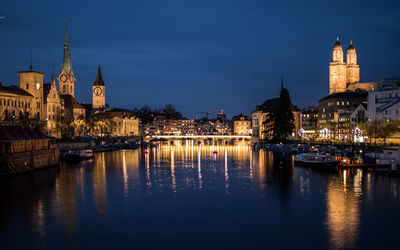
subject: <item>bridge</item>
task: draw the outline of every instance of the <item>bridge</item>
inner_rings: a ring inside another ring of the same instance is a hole
[[[236,140],[242,139],[251,140],[252,137],[249,135],[153,135],[145,137],[147,138],[145,139],[149,141],[151,140],[164,139],[170,140],[187,139],[198,139],[196,140],[203,139],[222,140],[227,140],[238,139]]]

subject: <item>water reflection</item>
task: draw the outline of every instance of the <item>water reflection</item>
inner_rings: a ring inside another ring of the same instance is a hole
[[[357,240],[360,221],[359,219],[360,215],[360,201],[358,197],[362,195],[362,170],[352,170],[346,169],[339,172],[340,182],[335,178],[331,178],[328,183],[327,192],[327,224],[329,232],[329,239],[330,245],[336,248],[354,248]]]
[[[288,237],[295,238],[303,233],[292,229],[297,225],[307,225],[314,236],[322,241],[312,240],[313,247],[325,248],[328,242],[331,248],[349,248],[360,247],[366,239],[362,233],[370,222],[364,214],[369,209],[375,211],[374,218],[400,220],[397,214],[400,204],[398,197],[399,180],[382,176],[359,170],[344,170],[337,173],[319,172],[293,166],[293,158],[274,157],[273,153],[261,150],[253,151],[244,141],[234,146],[209,142],[211,146],[192,141],[177,141],[172,144],[164,143],[150,149],[146,153],[142,150],[126,150],[96,154],[96,160],[73,165],[62,164],[60,168],[47,169],[9,178],[2,178],[0,184],[0,230],[7,244],[15,245],[21,232],[27,235],[34,247],[43,248],[54,248],[62,241],[67,248],[76,248],[82,238],[87,238],[94,246],[102,247],[101,240],[93,237],[92,230],[107,230],[109,239],[115,239],[133,229],[135,236],[145,237],[143,227],[150,231],[149,221],[157,225],[150,228],[158,235],[163,235],[167,228],[190,238],[189,231],[196,227],[202,232],[217,230],[220,237],[244,239],[254,243],[254,234],[267,235],[278,231],[285,232]],[[269,244],[289,244],[273,238],[269,238],[264,241]],[[204,241],[211,241],[216,239],[201,232]],[[386,238],[393,232],[382,227]],[[249,227],[253,230],[241,230]],[[235,237],[239,231],[241,237]]]

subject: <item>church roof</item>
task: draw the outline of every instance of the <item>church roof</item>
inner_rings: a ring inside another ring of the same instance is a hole
[[[104,86],[104,82],[102,78],[101,72],[100,65],[98,65],[98,69],[96,78],[93,84],[95,86]]]
[[[241,120],[242,117],[243,119],[244,120],[250,121],[250,118],[248,116],[241,114],[235,116],[234,117],[233,115],[232,120],[236,121],[237,120]]]
[[[352,43],[352,41],[350,41],[350,46],[349,44],[348,50],[355,50],[355,48]]]
[[[358,91],[345,90],[347,91],[343,92],[334,93],[319,100],[318,102],[328,99],[366,99],[368,94],[368,92],[364,90],[360,89],[356,90]]]
[[[67,28],[67,23],[66,21],[65,34],[64,52],[63,59],[63,61],[61,71],[65,71],[70,77],[72,70],[72,68],[70,58],[71,57],[69,49],[68,33]]]
[[[65,95],[60,95],[60,99],[61,97],[64,101],[64,106],[65,108],[70,110],[77,109],[84,109],[84,107],[80,104],[79,103],[72,95],[67,94]]]
[[[9,93],[13,94],[26,96],[33,97],[33,95],[32,95],[28,92],[23,89],[16,86],[2,86],[0,83],[0,93]]]
[[[337,37],[337,40],[334,46],[334,48],[338,48],[338,47],[342,48],[342,46],[339,40],[339,37]]]

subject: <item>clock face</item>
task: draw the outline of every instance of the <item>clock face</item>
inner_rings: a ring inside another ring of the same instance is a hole
[[[60,79],[62,82],[66,82],[67,78],[68,77],[64,74],[63,73],[60,77]]]
[[[97,96],[100,96],[102,93],[102,89],[100,87],[96,87],[94,90],[94,94]]]
[[[36,89],[39,90],[40,88],[40,84],[38,83],[36,83]]]

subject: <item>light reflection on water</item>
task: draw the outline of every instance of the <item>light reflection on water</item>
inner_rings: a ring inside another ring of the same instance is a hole
[[[150,149],[147,154],[140,150],[124,150],[96,154],[96,160],[75,165],[62,164],[60,168],[47,169],[13,177],[1,179],[0,204],[0,237],[7,247],[20,248],[81,248],[85,246],[104,248],[109,247],[128,247],[134,240],[137,247],[159,248],[164,245],[157,241],[145,241],[151,239],[169,239],[169,246],[180,247],[178,238],[200,242],[197,248],[203,248],[213,243],[213,248],[229,247],[234,248],[276,247],[289,248],[299,247],[318,248],[374,248],[379,247],[370,236],[384,236],[389,247],[395,248],[395,226],[400,220],[399,212],[400,204],[398,197],[399,180],[373,174],[362,170],[343,170],[336,173],[319,172],[293,166],[293,158],[285,159],[274,158],[271,152],[251,150],[244,141],[237,145],[200,145],[192,141],[183,142],[177,141],[172,145],[166,143]],[[20,240],[21,232],[25,241]]]

